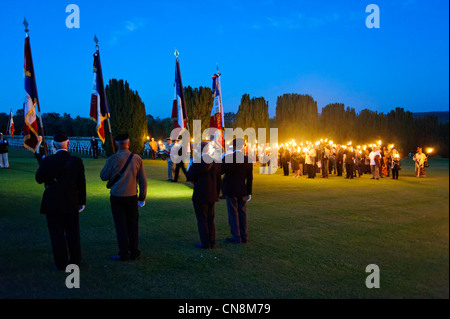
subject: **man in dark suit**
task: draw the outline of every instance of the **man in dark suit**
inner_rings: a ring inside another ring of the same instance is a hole
[[[45,183],[45,189],[41,204],[40,213],[46,215],[47,223],[50,235],[52,249],[55,263],[54,268],[65,270],[66,266],[70,264],[80,265],[81,259],[81,246],[79,220],[79,213],[84,210],[86,202],[86,185],[84,167],[82,160],[80,158],[73,156],[68,152],[69,140],[66,134],[59,133],[54,136],[53,144],[56,150],[55,154],[43,158],[37,171],[35,177],[36,181],[40,184]]]
[[[99,158],[98,157],[98,142],[95,137],[96,136],[92,136],[90,143],[91,143],[92,154],[95,159]]]
[[[186,179],[194,184],[192,199],[197,221],[198,230],[201,243],[196,245],[196,248],[211,249],[215,247],[215,224],[214,220],[215,214],[215,202],[219,201],[219,197],[221,182],[221,163],[216,163],[208,153],[208,144],[205,142],[201,142],[201,155],[199,154],[195,161],[189,165]]]
[[[336,148],[336,162],[337,172],[337,176],[342,176],[343,172],[343,159],[344,151],[342,147],[338,144]]]
[[[288,148],[286,148],[283,153],[282,156],[282,164],[284,175],[285,176],[289,176],[289,164],[291,160],[291,156],[290,152]]]
[[[176,144],[175,145],[178,157],[180,160],[176,162],[174,174],[174,180],[173,178],[172,182],[177,182],[178,180],[180,169],[182,170],[187,180],[187,172],[184,161],[182,159],[183,154],[183,150],[181,140],[178,140]]]
[[[355,156],[355,153],[352,146],[349,146],[344,153],[345,153],[345,157],[346,175],[345,179],[353,179],[353,172]]]
[[[232,237],[226,239],[227,242],[236,243],[248,243],[247,218],[247,214],[246,210],[247,202],[251,199],[253,175],[253,163],[250,162],[248,157],[243,154],[243,149],[245,141],[241,138],[238,138],[233,141],[233,148],[234,152],[225,156],[222,162],[222,174],[224,174],[222,182],[222,192],[227,201],[228,219]]]

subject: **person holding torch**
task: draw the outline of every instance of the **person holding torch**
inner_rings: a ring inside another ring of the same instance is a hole
[[[422,177],[420,178],[426,177],[425,164],[425,163],[427,160],[427,156],[422,152],[422,148],[420,147],[417,148],[417,152],[413,157],[414,162],[415,160],[415,173],[416,177]]]

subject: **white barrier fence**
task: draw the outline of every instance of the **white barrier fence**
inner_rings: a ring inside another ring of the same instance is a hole
[[[91,137],[69,137],[69,151],[72,152],[84,154],[92,154],[91,143]],[[13,148],[24,149],[24,143],[23,136],[15,136],[14,138],[8,135],[9,136],[4,136],[8,141],[10,147]],[[46,144],[49,146],[48,150],[50,154],[52,152],[52,148],[53,136],[49,136],[45,137]],[[104,148],[103,150],[101,141],[97,140],[98,144],[98,153],[99,155],[104,153]]]

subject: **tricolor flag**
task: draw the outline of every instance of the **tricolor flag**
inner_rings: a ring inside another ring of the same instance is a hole
[[[11,109],[9,122],[8,124],[8,128],[9,134],[12,136],[10,137],[14,137],[15,128],[14,125],[12,109]]]
[[[224,140],[223,136],[224,124],[224,115],[222,101],[221,87],[220,83],[220,79],[221,73],[217,72],[218,73],[213,75],[213,83],[212,87],[214,102],[211,111],[210,123],[210,127],[211,131],[215,129],[214,140],[217,146],[224,148]]]
[[[24,104],[24,147],[30,151],[35,152],[38,144],[38,126],[36,112],[36,106],[39,107],[39,102],[35,77],[30,44],[30,39],[27,33],[25,40],[25,51],[24,72],[25,82],[26,100]]]
[[[178,128],[187,129],[187,116],[185,99],[184,97],[184,93],[181,76],[178,55],[177,57],[178,52],[176,50],[176,56],[177,56],[176,60],[175,77],[175,90],[173,103],[172,114],[172,121],[174,121],[174,129]]]
[[[105,132],[104,121],[109,117],[109,113],[104,84],[100,59],[99,51],[97,46],[97,50],[94,54],[93,73],[94,71],[93,88],[91,98],[91,102],[90,115],[91,119],[97,123],[97,133],[102,142],[105,143]]]

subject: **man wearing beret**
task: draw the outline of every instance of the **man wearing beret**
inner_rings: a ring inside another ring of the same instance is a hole
[[[111,209],[115,226],[119,250],[118,254],[111,257],[112,260],[118,260],[122,261],[139,259],[140,258],[138,224],[138,207],[143,207],[145,204],[147,189],[147,183],[143,163],[139,155],[129,152],[130,142],[128,134],[122,134],[115,137],[115,143],[118,149],[117,153],[108,158],[100,174],[100,178],[104,181],[109,181]],[[137,193],[137,187],[139,184],[139,196]]]
[[[222,169],[221,173],[224,174],[222,182],[222,193],[226,199],[229,225],[232,237],[226,239],[227,242],[234,243],[248,243],[247,214],[247,202],[251,200],[253,176],[253,164],[248,156],[245,156],[243,152],[245,141],[241,138],[237,138],[233,140],[233,148],[234,152],[225,156],[222,161]]]
[[[56,150],[55,154],[43,158],[37,171],[35,177],[36,181],[40,184],[44,183],[45,187],[41,204],[40,213],[45,214],[49,231],[54,260],[56,269],[65,270],[67,265],[72,264],[80,265],[81,259],[81,242],[80,237],[79,214],[84,210],[86,202],[86,184],[84,166],[81,159],[72,155],[68,152],[69,140],[66,134],[62,133],[57,133],[54,137],[53,145]]]
[[[195,246],[198,248],[210,249],[215,247],[215,202],[219,201],[219,196],[221,184],[221,163],[216,163],[209,154],[209,145],[205,142],[201,142],[201,154],[195,153],[194,156],[196,160],[192,159],[187,174],[187,180],[194,184],[192,199],[197,221],[198,231],[201,242]]]

